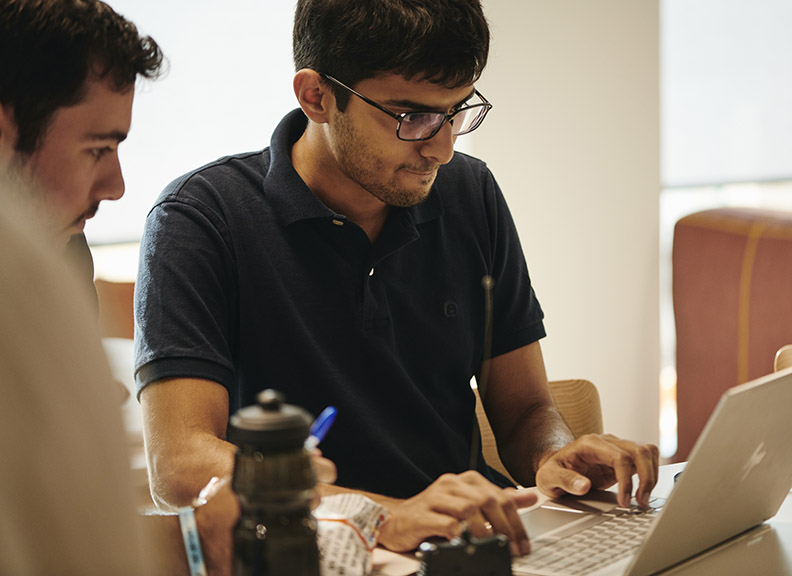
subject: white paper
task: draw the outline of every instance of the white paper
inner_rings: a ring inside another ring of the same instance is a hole
[[[388,510],[362,494],[346,493],[324,497],[319,507],[313,512],[318,524],[318,543],[322,576],[370,576],[373,568],[372,553],[376,546],[381,526],[389,519]]]

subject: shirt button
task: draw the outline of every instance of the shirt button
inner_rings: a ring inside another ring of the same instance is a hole
[[[369,276],[371,277],[373,276],[375,271],[373,267],[372,267],[369,272]]]
[[[344,222],[341,220],[337,219],[333,219],[332,222],[334,225],[339,226],[339,227],[344,226]]]

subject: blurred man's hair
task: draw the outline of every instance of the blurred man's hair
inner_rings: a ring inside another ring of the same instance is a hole
[[[163,55],[157,43],[149,36],[141,37],[135,25],[118,14],[106,4],[98,0],[0,0],[0,103],[12,112],[18,132],[16,151],[29,155],[35,151],[53,116],[59,108],[77,104],[83,97],[87,79],[92,78],[107,80],[119,92],[132,89],[138,76],[150,79],[158,77],[163,69]]]

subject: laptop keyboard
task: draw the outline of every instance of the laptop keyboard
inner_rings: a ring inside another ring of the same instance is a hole
[[[640,545],[657,515],[657,509],[642,510],[637,508],[621,509],[601,516],[602,521],[568,536],[558,539],[540,540],[534,544],[534,550],[530,555],[513,559],[512,567],[517,573],[524,570],[533,573],[545,575],[585,576],[614,563],[632,554]]]

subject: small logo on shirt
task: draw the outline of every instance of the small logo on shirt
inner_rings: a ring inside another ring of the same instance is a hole
[[[458,312],[458,307],[457,303],[453,300],[449,300],[444,303],[444,315],[449,318],[452,318],[456,316]]]

